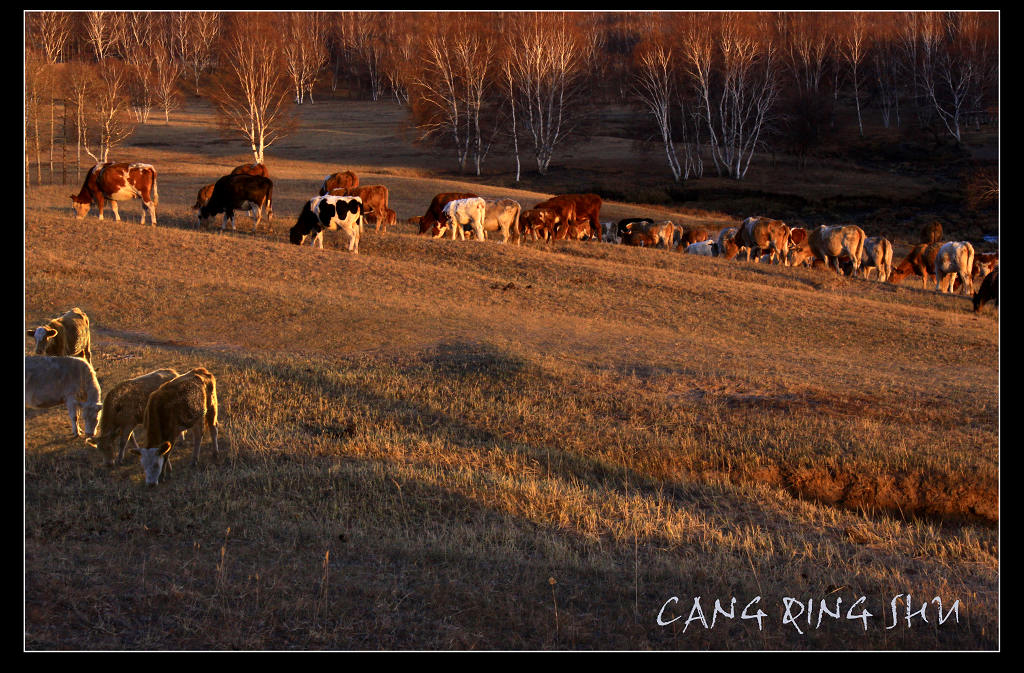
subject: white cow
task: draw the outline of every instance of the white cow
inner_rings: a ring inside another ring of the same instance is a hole
[[[865,238],[861,258],[861,273],[864,279],[869,279],[872,267],[877,270],[879,282],[885,283],[892,271],[893,246],[889,240],[881,236]]]
[[[975,252],[971,243],[964,241],[950,241],[941,246],[935,259],[934,268],[936,279],[936,290],[942,292],[951,292],[954,280],[958,276],[962,285],[962,291],[968,295],[973,295],[973,281],[971,273],[974,263]]]
[[[484,224],[486,216],[486,204],[485,199],[478,197],[450,201],[442,208],[442,216],[443,222],[439,223],[441,229],[435,238],[442,237],[447,229],[451,229],[451,237],[454,241],[457,233],[462,241],[465,239],[464,226],[468,225],[472,227],[478,241],[484,241]]]
[[[693,254],[712,257],[717,255],[717,245],[714,240],[708,239],[708,240],[692,243],[685,248],[684,252],[688,254]]]
[[[41,409],[62,405],[66,406],[71,425],[72,437],[78,437],[82,434],[79,428],[79,416],[81,416],[86,437],[94,435],[102,404],[100,387],[95,372],[90,363],[80,357],[62,356],[25,356],[25,408]]]

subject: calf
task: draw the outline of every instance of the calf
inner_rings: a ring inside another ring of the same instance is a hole
[[[25,374],[25,408],[41,409],[65,404],[71,425],[72,439],[81,436],[79,428],[79,417],[81,417],[85,435],[90,438],[95,431],[99,414],[102,407],[100,386],[93,368],[89,362],[81,358],[66,356],[43,357],[25,356],[24,368]]]
[[[559,226],[555,235],[555,240],[587,240],[591,238],[593,232],[588,218],[582,218],[570,222],[566,222]]]
[[[989,301],[994,301],[994,305],[998,308],[999,298],[998,273],[998,267],[984,277],[978,290],[974,295],[973,300],[973,310],[975,313],[979,312],[982,306]]]
[[[145,447],[131,450],[139,455],[147,485],[155,487],[165,469],[170,476],[171,468],[169,455],[174,442],[185,430],[190,430],[194,444],[191,466],[198,464],[204,423],[210,432],[215,455],[219,453],[217,440],[218,408],[215,376],[204,368],[199,367],[163,383],[149,397],[144,411]]]
[[[328,195],[311,198],[304,206],[295,225],[290,229],[289,238],[291,243],[301,245],[308,237],[312,237],[311,246],[323,249],[322,236],[324,230],[341,230],[348,236],[348,251],[358,254],[358,242],[363,229],[362,206],[360,198],[355,196],[345,196]]]
[[[885,282],[892,271],[892,262],[893,248],[892,244],[887,238],[880,237],[865,237],[861,261],[861,273],[864,278],[868,279],[872,268],[876,269],[879,282]]]
[[[574,216],[567,218],[572,220],[588,218],[592,229],[591,237],[600,240],[601,235],[600,210],[603,201],[599,195],[591,193],[584,194],[561,194],[535,205],[534,208],[546,208],[550,207],[556,210],[563,208],[567,204],[572,204]]]
[[[958,276],[963,285],[965,294],[973,294],[973,281],[971,274],[974,262],[974,250],[972,245],[965,241],[952,241],[945,243],[940,247],[934,262],[934,271],[936,279],[936,290],[943,293],[951,291],[954,278]]]
[[[555,210],[533,208],[522,211],[520,215],[520,224],[523,236],[529,234],[532,240],[540,239],[546,241],[551,240],[555,235],[557,226],[561,219],[560,215]]]
[[[372,218],[375,224],[375,231],[380,232],[382,223],[382,212],[389,210],[388,205],[389,194],[387,186],[381,185],[363,185],[347,189],[334,189],[327,193],[331,195],[354,196],[361,198],[363,214],[364,219]]]
[[[602,241],[610,243],[618,244],[621,239],[617,226],[617,223],[613,221],[608,221],[606,222],[602,222]]]
[[[75,307],[61,316],[33,329],[27,330],[26,335],[35,339],[35,355],[66,356],[79,356],[91,363],[91,334],[89,317],[80,309]]]
[[[259,226],[264,212],[268,214],[268,220],[273,219],[271,210],[273,182],[267,177],[242,174],[222,176],[214,185],[214,189],[207,203],[199,209],[198,224],[204,228],[208,227],[211,219],[220,213],[224,214],[221,230],[223,231],[230,220],[233,232],[235,230],[234,217],[234,210],[256,209],[256,215],[254,228]]]
[[[97,441],[87,440],[90,445],[101,450],[106,458],[106,465],[115,464],[114,455],[117,450],[117,463],[123,463],[129,439],[139,448],[133,433],[136,426],[143,423],[146,406],[150,395],[163,384],[179,375],[174,369],[161,369],[121,382],[107,392],[103,404],[103,409],[96,435]]]
[[[687,227],[677,226],[673,242],[677,251],[685,251],[690,245],[709,240],[709,235],[708,230],[704,227],[699,226]]]
[[[703,240],[703,241],[691,243],[684,248],[681,247],[684,253],[710,257],[717,256],[717,244],[712,240]]]
[[[397,212],[389,208],[385,208],[377,214],[377,227],[380,229],[381,233],[386,233],[389,226],[393,227],[395,225],[397,218]]]
[[[213,193],[215,184],[211,183],[199,189],[196,202],[193,206],[193,210],[199,211],[202,207],[206,205]],[[197,225],[198,227],[198,220]]]
[[[325,177],[318,193],[321,196],[326,195],[333,190],[339,189],[344,190],[356,189],[359,185],[359,180],[356,174],[349,170],[334,173]]]

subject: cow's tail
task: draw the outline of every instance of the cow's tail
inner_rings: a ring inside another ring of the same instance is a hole
[[[521,205],[516,201],[515,213],[512,224],[512,230],[516,233],[517,239],[517,244],[521,244],[524,233],[522,230],[520,218],[521,212]]]

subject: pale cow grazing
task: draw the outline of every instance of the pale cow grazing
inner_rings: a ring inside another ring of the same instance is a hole
[[[92,203],[96,203],[99,213],[99,219],[103,220],[104,201],[108,199],[116,221],[120,221],[117,201],[139,198],[143,201],[143,211],[140,223],[144,224],[149,212],[152,227],[156,225],[156,210],[158,202],[157,173],[153,165],[142,163],[117,163],[107,162],[94,165],[87,173],[83,186],[77,195],[71,195],[73,209],[77,219],[82,219],[89,213]]]
[[[79,308],[75,307],[59,317],[26,332],[27,336],[32,337],[35,341],[35,354],[53,356],[72,356],[81,357],[91,363],[91,334],[89,317]]]
[[[934,272],[936,279],[936,290],[943,293],[951,291],[954,278],[959,277],[965,294],[973,295],[973,281],[971,274],[974,263],[974,247],[967,241],[951,241],[943,244],[938,251],[934,264]]]
[[[231,223],[232,232],[235,230],[234,210],[256,210],[254,229],[258,227],[265,212],[270,221],[272,217],[272,203],[273,183],[269,178],[243,174],[222,176],[215,184],[213,192],[206,204],[199,209],[198,224],[204,228],[208,227],[212,218],[223,212],[221,231],[225,230],[227,223]]]
[[[685,254],[692,254],[702,256],[712,257],[717,256],[717,245],[715,241],[711,240],[705,240],[703,241],[691,243],[685,247],[680,246]]]
[[[43,357],[25,356],[25,408],[44,409],[65,404],[71,425],[72,438],[80,437],[79,418],[81,418],[85,436],[90,437],[95,433],[98,418],[102,407],[100,386],[92,365],[82,358],[67,356]]]
[[[855,225],[822,225],[808,233],[807,246],[796,249],[794,254],[789,255],[789,265],[794,266],[798,265],[811,255],[822,261],[840,275],[844,275],[840,265],[840,258],[844,256],[850,259],[853,275],[857,275],[860,267],[866,236],[863,230]]]
[[[734,238],[741,252],[746,251],[746,259],[757,261],[767,252],[772,262],[788,265],[787,255],[789,250],[790,234],[790,228],[783,222],[765,217],[747,217],[738,228]]]
[[[994,301],[994,305],[998,308],[999,298],[998,273],[998,267],[986,275],[982,281],[978,291],[974,294],[973,301],[973,310],[975,313],[979,312],[983,305],[989,301]]]
[[[892,271],[892,265],[893,247],[891,242],[883,236],[865,238],[861,262],[861,273],[863,278],[869,279],[871,269],[877,270],[877,281],[885,283]]]
[[[485,217],[483,225],[484,232],[501,232],[503,243],[507,243],[511,236],[515,236],[517,244],[521,245],[522,239],[520,228],[520,217],[522,209],[520,203],[510,198],[503,198],[499,199],[485,199]]]
[[[358,255],[358,245],[360,236],[363,230],[362,203],[360,197],[352,196],[325,195],[312,198],[305,204],[295,225],[290,229],[289,238],[291,243],[301,245],[307,237],[311,237],[311,247],[323,249],[323,230],[342,231],[348,238],[348,251]]]
[[[442,208],[442,218],[439,222],[439,233],[433,237],[438,238],[444,235],[447,230],[451,230],[451,237],[454,241],[457,233],[461,241],[465,239],[464,227],[468,225],[473,230],[476,240],[485,241],[484,224],[486,217],[486,208],[485,199],[478,197],[450,201]]]
[[[147,486],[156,486],[165,470],[169,476],[171,471],[170,454],[174,441],[187,430],[191,431],[194,447],[191,466],[198,464],[204,423],[209,430],[215,455],[220,453],[217,441],[218,407],[215,376],[204,368],[199,367],[176,377],[158,387],[148,398],[144,414],[145,438],[144,447],[131,449],[140,456]]]
[[[88,444],[99,449],[103,454],[107,465],[115,465],[115,453],[117,453],[116,463],[123,463],[129,439],[139,448],[134,435],[134,428],[143,423],[146,406],[150,395],[163,384],[177,377],[179,373],[172,369],[161,369],[121,382],[108,391],[105,396],[95,441],[87,440]]]
[[[339,189],[344,190],[349,190],[357,188],[359,184],[358,176],[353,172],[349,170],[334,173],[325,177],[321,185],[318,195],[323,196],[329,194],[331,191]]]

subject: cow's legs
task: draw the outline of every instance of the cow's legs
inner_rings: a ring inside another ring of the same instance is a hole
[[[117,201],[111,199],[110,202],[111,208],[115,217],[115,221],[122,221],[119,215],[119,211]]]
[[[193,438],[194,446],[193,454],[191,464],[193,466],[197,465],[200,453],[201,443],[203,432],[203,419],[200,419],[190,430]]]
[[[134,441],[133,428],[129,426],[122,428],[118,444],[120,448],[116,460],[117,465],[123,463],[129,439]],[[135,442],[135,448],[139,448],[137,442]],[[116,461],[112,460],[113,464]]]
[[[143,213],[142,215],[141,224],[145,224],[146,218],[146,213],[148,212],[150,217],[151,225],[156,227],[156,203],[153,201],[143,201]]]
[[[75,400],[72,398],[67,400],[66,405],[71,426],[71,438],[76,438],[80,436],[78,417],[78,406]]]
[[[105,202],[102,196],[98,195],[95,198],[99,214],[99,219],[102,220],[104,219],[104,212]]]
[[[485,237],[483,227],[478,223],[474,222],[474,224],[472,225],[476,235],[476,239],[479,241],[484,241]]]

